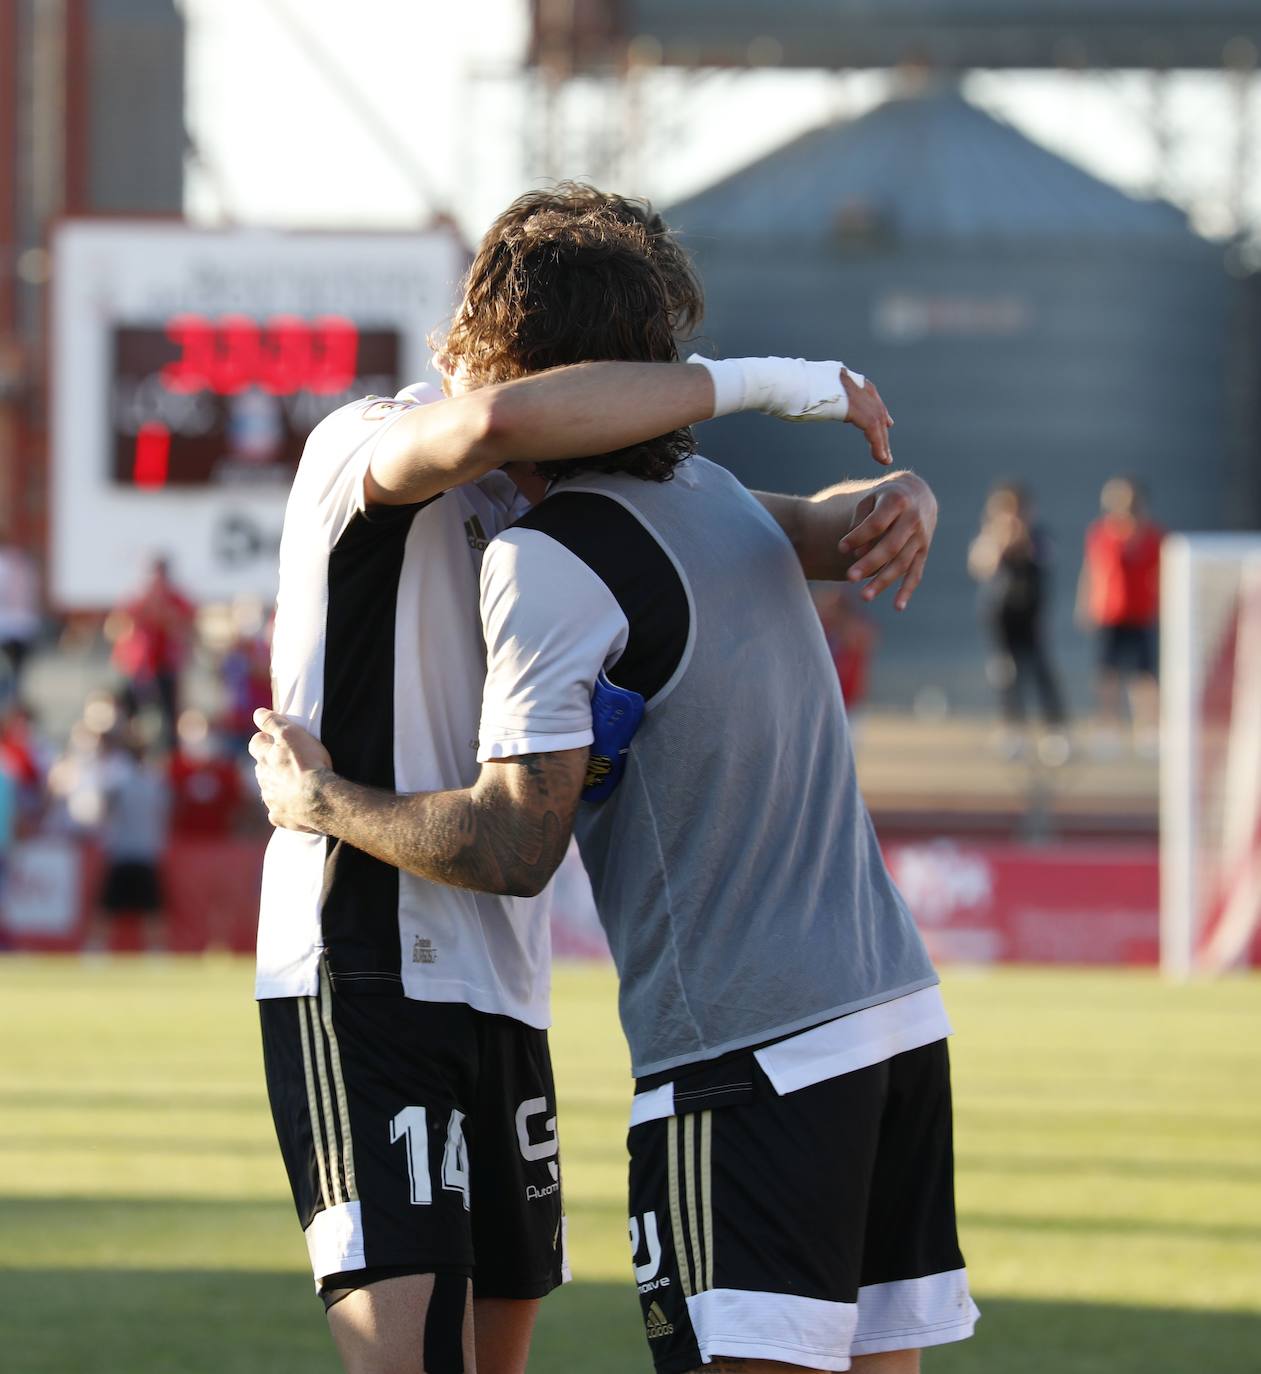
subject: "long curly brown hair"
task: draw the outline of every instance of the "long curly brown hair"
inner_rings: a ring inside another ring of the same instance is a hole
[[[651,207],[577,183],[562,183],[558,188],[522,196],[500,215],[483,239],[468,274],[463,301],[442,347],[449,367],[475,385],[494,384],[562,365],[591,361],[678,361],[676,335],[698,325],[704,299],[688,258]],[[550,478],[565,478],[584,470],[621,471],[651,480],[668,480],[678,462],[696,450],[691,429],[680,429],[627,449],[557,465],[541,464],[539,470]]]

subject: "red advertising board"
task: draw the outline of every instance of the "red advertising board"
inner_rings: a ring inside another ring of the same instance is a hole
[[[1017,845],[976,845],[944,840],[887,845],[888,866],[913,911],[935,961],[989,963],[996,962],[1153,965],[1159,960],[1159,857],[1155,845],[1034,847]]]
[[[986,845],[938,839],[888,844],[885,853],[889,868],[913,911],[934,959],[941,963],[1043,963],[1154,966],[1158,961],[1159,925],[1158,853],[1155,845]],[[177,953],[219,947],[248,954],[253,948],[263,844],[258,838],[178,840],[162,866],[168,909],[163,946]],[[99,883],[100,863],[93,851],[67,839],[49,838],[19,845],[10,866],[0,931],[8,948],[71,951],[82,946]],[[583,872],[571,854],[558,877],[553,922],[554,947],[559,958],[598,959],[609,957]],[[139,933],[122,924],[110,941],[117,948],[138,948]],[[1253,945],[1251,963],[1261,964],[1261,940]]]

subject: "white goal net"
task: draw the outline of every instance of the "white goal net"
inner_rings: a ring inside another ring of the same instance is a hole
[[[1255,961],[1261,952],[1261,536],[1257,535],[1172,535],[1163,544],[1161,580],[1161,961],[1164,972],[1176,978],[1223,972]]]

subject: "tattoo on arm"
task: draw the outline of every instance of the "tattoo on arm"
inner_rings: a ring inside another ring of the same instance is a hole
[[[534,895],[544,887],[564,855],[569,839],[574,814],[562,815],[552,801],[551,755],[523,755],[496,765],[493,782],[479,797],[480,785],[464,799],[458,821],[465,844],[444,875],[444,881],[481,890],[507,892],[517,895]]]
[[[542,890],[565,854],[585,773],[587,749],[514,757],[486,765],[473,788],[450,792],[398,795],[349,783],[324,769],[316,778],[312,807],[316,828],[399,868],[451,885],[504,894],[531,896]]]

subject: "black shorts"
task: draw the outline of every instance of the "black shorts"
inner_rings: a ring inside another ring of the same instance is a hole
[[[161,887],[157,866],[151,862],[125,860],[112,862],[107,870],[102,890],[101,906],[108,914],[149,914],[159,912],[162,907]]]
[[[1144,675],[1156,676],[1157,670],[1156,630],[1154,626],[1142,624],[1103,625],[1099,629],[1099,660],[1101,667],[1115,672],[1131,671]]]
[[[554,1089],[546,1034],[507,1017],[482,1014],[465,1005],[334,992],[322,967],[320,996],[260,1001],[266,1079],[273,1118],[318,1287],[328,1275],[340,1275],[334,1287],[354,1286],[356,1270],[454,1273],[472,1277],[475,1296],[528,1299],[543,1296],[567,1278]]]
[[[956,1234],[949,1069],[945,1042],[941,1041],[779,1096],[750,1050],[674,1073],[673,1115],[633,1125],[630,1131],[630,1236],[646,1334],[659,1374],[682,1374],[719,1355],[776,1361],[829,1370],[848,1370],[851,1355],[918,1348],[966,1338],[976,1318]]]

